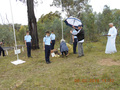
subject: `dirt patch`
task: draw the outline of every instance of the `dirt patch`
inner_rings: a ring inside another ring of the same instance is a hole
[[[120,65],[120,62],[116,61],[118,62],[116,62],[111,59],[103,59],[97,62],[99,63],[97,64],[109,66],[116,65]]]

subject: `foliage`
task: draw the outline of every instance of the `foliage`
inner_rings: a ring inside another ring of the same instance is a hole
[[[26,35],[27,27],[25,26],[21,26],[18,32],[17,33],[17,40],[20,41],[24,41],[24,36]]]
[[[62,3],[62,10],[66,12],[67,14],[67,16],[72,16],[70,15],[78,17],[79,16],[81,12],[79,11],[82,11],[87,3],[88,3],[89,0],[53,0],[52,6],[55,5],[53,6],[60,7]]]
[[[114,19],[113,20],[112,10],[110,10],[110,7],[106,6],[108,5],[105,5],[103,11],[103,13],[98,15],[97,24],[98,22],[98,28],[100,29],[99,32],[103,32],[107,33],[109,28],[108,25],[111,21],[112,23]]]
[[[87,40],[94,41],[98,41],[98,36],[97,33],[98,35],[97,31],[98,32],[96,28],[96,26],[95,19],[96,21],[95,15],[92,10],[92,7],[89,5],[87,5],[85,9],[85,11],[83,11],[80,17],[83,23],[83,28],[85,31],[85,39]]]
[[[0,25],[0,41],[4,40],[5,45],[9,45],[9,46],[14,44],[14,36],[13,38],[14,35],[13,34],[12,27],[8,25]]]

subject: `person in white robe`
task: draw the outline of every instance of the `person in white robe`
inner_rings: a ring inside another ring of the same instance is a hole
[[[113,23],[109,23],[109,27],[110,27],[107,37],[108,37],[108,39],[105,52],[107,54],[111,54],[117,52],[115,42],[117,34],[117,29],[116,29],[114,25],[113,27]]]

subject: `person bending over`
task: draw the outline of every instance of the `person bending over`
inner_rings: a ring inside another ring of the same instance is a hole
[[[64,39],[62,39],[60,45],[60,52],[62,53],[62,57],[64,57],[64,54],[67,58],[68,54],[68,48]]]

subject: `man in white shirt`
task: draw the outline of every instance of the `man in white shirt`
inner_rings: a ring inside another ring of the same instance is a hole
[[[113,27],[113,23],[109,23],[109,27],[110,27],[108,34],[109,35],[105,35],[108,36],[108,39],[105,52],[107,54],[111,54],[117,52],[115,42],[117,34],[117,29],[116,29],[114,25]]]

